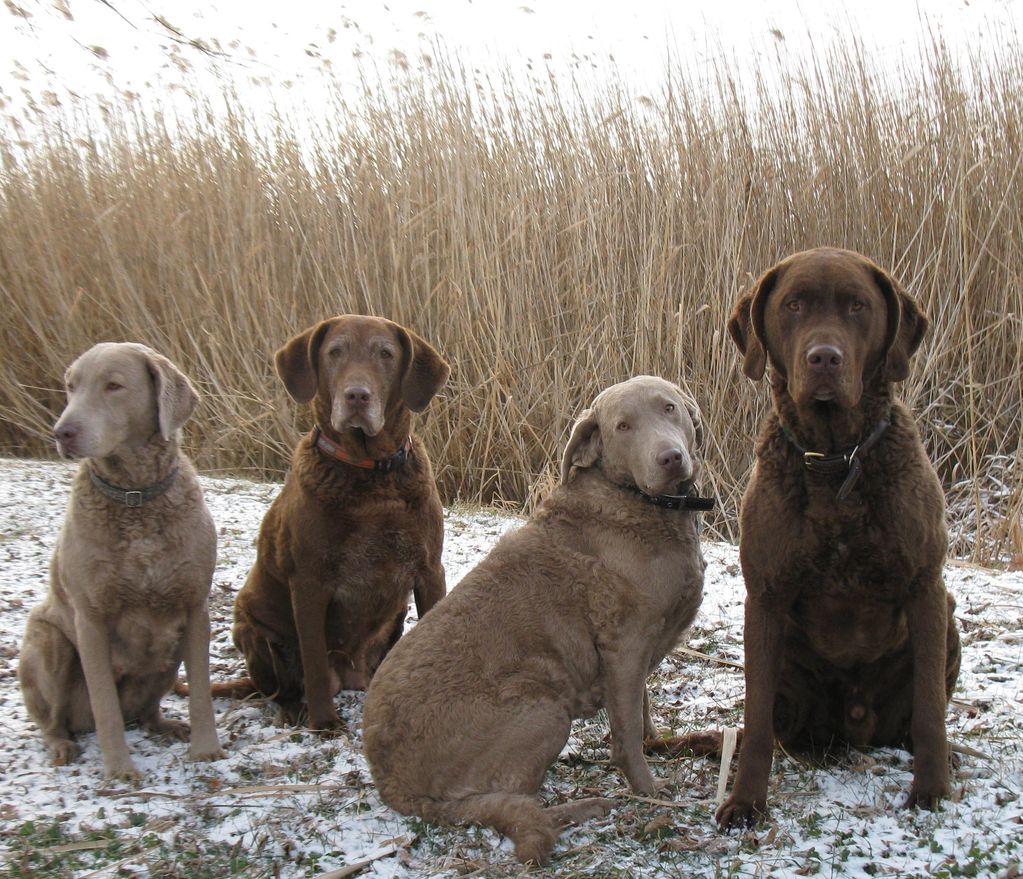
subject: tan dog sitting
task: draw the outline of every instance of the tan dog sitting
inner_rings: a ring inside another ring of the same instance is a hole
[[[72,736],[96,729],[107,777],[138,777],[124,737],[124,721],[138,721],[147,731],[187,739],[189,724],[162,718],[159,700],[173,685],[183,658],[190,686],[191,758],[211,760],[222,755],[215,727],[209,683],[209,620],[207,603],[216,557],[215,530],[192,465],[179,450],[179,432],[199,399],[187,379],[170,361],[145,346],[132,343],[102,343],[80,356],[65,373],[68,403],[54,430],[61,455],[84,460],[75,478],[67,514],[52,559],[49,597],[29,615],[18,671],[26,706],[43,733],[54,764],[64,765],[80,754]]]
[[[263,519],[258,542],[257,560],[235,602],[234,642],[244,655],[251,683],[280,704],[287,719],[297,721],[305,698],[310,729],[332,729],[341,724],[332,698],[342,689],[363,689],[387,650],[400,637],[411,591],[420,617],[446,594],[442,563],[443,513],[430,462],[422,445],[411,433],[412,413],[423,411],[448,377],[448,364],[418,335],[388,320],[345,314],[322,322],[291,339],[276,355],[276,368],[290,395],[299,403],[311,403],[316,427],[297,444],[285,484]]]
[[[563,458],[562,481],[525,525],[502,538],[490,554],[388,654],[369,688],[364,709],[364,747],[381,799],[400,812],[443,823],[482,823],[510,836],[522,861],[546,862],[561,826],[605,813],[611,802],[594,797],[544,809],[536,797],[545,774],[567,741],[572,720],[606,708],[612,736],[612,758],[637,794],[652,795],[656,784],[643,756],[644,735],[656,735],[646,703],[645,680],[693,620],[702,599],[704,567],[694,509],[708,509],[707,500],[687,497],[699,476],[700,414],[694,402],[673,383],[643,375],[605,390],[575,424]]]

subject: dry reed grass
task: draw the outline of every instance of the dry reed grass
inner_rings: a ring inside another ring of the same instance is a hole
[[[604,385],[642,371],[685,380],[703,406],[709,429],[709,486],[724,502],[712,530],[734,538],[736,507],[751,463],[751,441],[768,395],[745,380],[723,326],[732,302],[750,279],[789,251],[825,243],[858,249],[892,270],[922,302],[934,324],[902,393],[916,409],[934,462],[962,508],[953,550],[986,562],[1010,556],[1020,510],[1023,189],[1019,184],[1023,122],[1023,49],[1009,50],[961,70],[936,41],[918,69],[891,70],[851,42],[746,88],[726,62],[698,75],[675,68],[658,98],[636,97],[620,82],[586,94],[542,79],[482,78],[449,59],[337,96],[314,140],[299,139],[283,114],[267,131],[228,90],[226,116],[198,100],[184,131],[126,106],[86,130],[68,109],[45,108],[39,139],[24,147],[14,123],[3,130],[0,184],[0,280],[8,315],[0,326],[0,450],[17,455],[50,452],[49,427],[61,405],[60,377],[68,360],[100,339],[138,339],[166,352],[196,379],[206,401],[188,431],[188,445],[201,467],[279,479],[306,414],[292,407],[272,371],[271,354],[289,335],[328,314],[345,311],[379,313],[414,327],[452,359],[452,382],[420,424],[447,500],[528,505],[549,482],[571,417]]]

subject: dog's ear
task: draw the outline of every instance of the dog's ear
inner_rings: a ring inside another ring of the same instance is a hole
[[[290,396],[298,403],[307,403],[315,396],[318,386],[319,352],[324,338],[335,319],[328,319],[313,326],[292,338],[275,353],[275,368]]]
[[[562,459],[561,476],[562,485],[567,482],[573,466],[584,468],[592,467],[602,454],[602,443],[597,415],[594,409],[586,409],[580,415],[574,425]]]
[[[431,400],[443,386],[449,376],[450,366],[434,348],[417,334],[396,324],[395,326],[405,359],[405,366],[400,388],[403,403],[410,410],[417,413],[425,410]]]
[[[779,271],[779,265],[769,270],[748,290],[739,299],[732,310],[727,325],[728,331],[743,357],[743,373],[753,381],[759,381],[764,375],[767,357],[763,340],[763,314],[766,300],[775,285]]]
[[[686,392],[680,389],[680,393],[687,411],[694,426],[695,430],[695,448],[702,448],[705,440],[705,434],[701,410],[693,397]]]
[[[169,441],[176,431],[180,429],[192,414],[198,402],[199,395],[187,377],[166,357],[147,348],[145,355],[147,368],[154,381],[154,389],[160,434],[164,441]]]
[[[885,297],[887,308],[887,324],[884,359],[882,368],[884,380],[893,382],[902,381],[908,377],[910,360],[917,350],[929,325],[929,320],[921,311],[915,302],[894,278],[882,269],[872,264],[871,269],[875,282]]]

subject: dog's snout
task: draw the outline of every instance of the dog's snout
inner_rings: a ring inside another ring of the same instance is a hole
[[[671,448],[660,452],[657,456],[657,462],[661,467],[671,470],[676,470],[681,468],[684,458],[682,451],[677,448]]]
[[[810,368],[815,371],[830,371],[838,369],[842,365],[844,358],[842,351],[835,345],[819,344],[811,347],[807,352],[806,359]]]
[[[72,423],[67,423],[63,424],[59,423],[54,428],[54,437],[60,442],[66,443],[74,440],[77,436],[79,432],[78,426]]]
[[[345,388],[344,393],[345,402],[352,406],[365,406],[372,400],[372,393],[369,388],[359,385],[355,385]]]

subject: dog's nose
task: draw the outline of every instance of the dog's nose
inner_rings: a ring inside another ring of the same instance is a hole
[[[61,425],[59,424],[54,427],[54,437],[60,442],[66,443],[74,440],[78,434],[78,430],[77,426],[70,424]]]
[[[833,345],[819,344],[810,348],[806,355],[807,363],[813,371],[826,371],[838,369],[842,365],[844,358],[842,351]]]
[[[673,470],[681,467],[683,460],[683,454],[681,450],[677,448],[672,448],[662,451],[657,457],[657,461],[660,466],[666,469]]]
[[[358,406],[363,406],[369,403],[372,397],[372,392],[367,388],[363,386],[348,386],[344,392],[344,399],[349,405]]]

